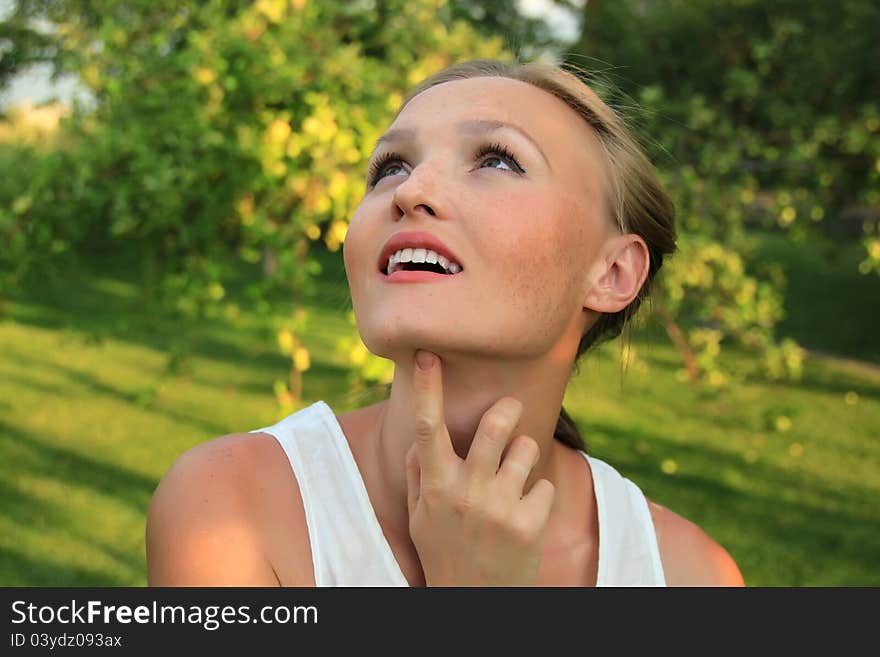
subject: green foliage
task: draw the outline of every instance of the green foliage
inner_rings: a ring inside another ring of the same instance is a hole
[[[743,236],[756,225],[786,232],[796,243],[815,238],[820,229],[843,240],[862,235],[867,256],[860,266],[861,272],[880,271],[880,242],[876,237],[880,208],[880,109],[875,61],[880,60],[880,7],[866,0],[847,0],[837,4],[740,0],[665,1],[649,3],[625,0],[611,3],[589,3],[583,11],[583,34],[572,60],[584,54],[599,62],[604,97],[621,111],[640,134],[676,203],[681,249],[662,276],[662,300],[671,313],[665,321],[680,324],[697,369],[710,384],[721,385],[728,379],[717,357],[726,342],[762,350],[767,373],[773,377],[800,375],[804,352],[791,340],[777,339],[775,327],[784,317],[785,279],[777,265],[744,259]]]
[[[773,283],[748,274],[740,254],[707,237],[693,236],[686,233],[680,237],[680,252],[671,260],[662,280],[661,293],[674,320],[688,328],[687,341],[694,351],[698,371],[709,385],[718,388],[727,384],[727,378],[719,362],[722,340],[733,341],[764,353],[765,372],[773,378],[796,377],[800,374],[804,353],[792,340],[786,340],[778,345],[774,339],[774,327],[783,318],[782,298]]]
[[[880,83],[874,63],[880,59],[880,7],[869,0],[847,0],[831,5],[787,0],[771,3],[748,0],[700,0],[645,3],[625,0],[586,5],[581,51],[613,66],[611,74],[622,91],[636,96],[644,111],[632,118],[641,121],[657,157],[672,156],[666,168],[695,167],[690,180],[711,181],[729,188],[727,195],[710,193],[732,211],[711,218],[723,222],[756,213],[789,229],[819,222],[844,223],[862,218],[874,229],[880,204],[880,107],[876,98]]]

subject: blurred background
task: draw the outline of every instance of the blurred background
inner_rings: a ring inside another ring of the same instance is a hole
[[[362,0],[342,3],[310,0],[0,0],[0,584],[47,586],[145,585],[144,520],[152,490],[180,452],[216,436],[256,429],[323,398],[339,413],[382,399],[392,363],[368,354],[356,332],[340,248],[364,189],[366,159],[409,87],[452,62],[466,59],[541,60],[575,68],[624,116],[655,162],[677,206],[681,250],[663,268],[651,307],[640,313],[629,342],[616,340],[585,356],[564,400],[593,453],[636,482],[649,497],[694,521],[731,552],[750,586],[880,585],[880,341],[876,327],[880,296],[880,7],[871,0],[824,2],[728,0],[456,0]]]

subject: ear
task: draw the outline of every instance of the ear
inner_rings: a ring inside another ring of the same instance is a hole
[[[597,258],[594,270],[595,281],[588,291],[584,300],[584,307],[602,313],[613,313],[622,310],[636,297],[643,285],[649,270],[650,258],[647,246],[642,237],[634,234],[614,235],[608,239]]]

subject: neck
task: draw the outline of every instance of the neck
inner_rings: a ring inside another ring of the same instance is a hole
[[[541,359],[504,361],[451,356],[440,351],[442,370],[445,423],[455,452],[465,459],[483,415],[500,397],[511,396],[523,403],[523,411],[519,422],[509,437],[511,441],[522,433],[536,440],[540,449],[540,456],[525,485],[524,495],[538,479],[547,479],[559,488],[565,458],[572,450],[553,437],[570,371],[570,358],[555,359],[545,354]],[[371,450],[381,490],[382,509],[377,509],[401,536],[408,536],[407,485],[405,470],[405,457],[414,439],[413,399],[411,394],[413,371],[412,359],[397,361],[389,399],[382,403],[371,431],[373,446]],[[547,530],[565,516],[566,500],[564,495],[556,495]]]

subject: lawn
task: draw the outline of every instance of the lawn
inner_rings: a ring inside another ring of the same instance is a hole
[[[635,361],[621,377],[618,344],[606,345],[583,360],[564,402],[586,437],[588,449],[637,483],[647,495],[699,524],[733,554],[749,585],[880,585],[880,367],[876,364],[877,345],[865,293],[879,299],[876,280],[858,276],[851,256],[808,260],[798,249],[768,238],[765,247],[793,273],[787,332],[818,350],[849,356],[809,358],[801,382],[768,382],[750,374],[752,355],[729,350],[726,363],[740,374],[730,391],[718,397],[699,392],[681,380],[676,353],[656,331],[645,331],[633,341]],[[187,367],[175,374],[165,372],[167,349],[174,339],[176,326],[158,318],[150,330],[128,320],[136,303],[136,286],[121,255],[59,281],[41,280],[8,304],[0,328],[0,585],[104,586],[145,585],[144,516],[157,482],[181,451],[215,436],[262,427],[278,418],[272,383],[286,376],[287,360],[277,352],[272,316],[250,313],[245,300],[230,293],[244,311],[219,318],[204,326]],[[346,333],[347,291],[339,253],[322,255],[326,275],[313,298],[306,301],[313,321],[305,341],[312,352],[312,367],[304,379],[304,404],[324,398],[339,413],[353,407],[346,395],[344,357],[333,350],[334,340]],[[815,305],[824,309],[820,326],[844,333],[825,336],[812,323],[810,288],[826,294],[829,284],[835,293]],[[802,272],[827,266],[824,287]]]

